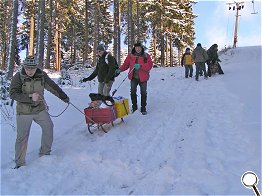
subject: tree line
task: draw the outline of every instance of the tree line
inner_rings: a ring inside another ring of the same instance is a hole
[[[191,0],[85,0],[0,0],[0,70],[7,70],[7,78],[11,78],[16,67],[20,65],[21,61],[19,55],[21,51],[26,51],[26,55],[35,55],[38,63],[38,67],[42,68],[60,70],[62,61],[66,61],[73,64],[80,59],[83,63],[89,61],[92,65],[96,64],[96,48],[99,43],[103,43],[107,47],[112,44],[112,53],[120,63],[122,55],[121,50],[121,43],[126,45],[129,53],[134,43],[138,41],[149,45],[148,51],[152,56],[154,63],[164,66],[174,66],[176,62],[173,61],[180,56],[183,49],[188,46],[193,46],[194,34],[194,19],[196,16],[193,12],[192,7],[195,1]]]

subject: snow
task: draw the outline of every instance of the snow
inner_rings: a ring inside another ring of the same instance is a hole
[[[14,148],[16,133],[12,125],[15,126],[15,116],[11,113],[9,121],[1,119],[1,195],[169,195],[254,195],[253,190],[245,188],[241,182],[241,176],[247,171],[254,171],[261,180],[261,46],[255,46],[232,49],[220,56],[222,68],[226,75],[216,75],[206,80],[202,76],[198,82],[192,78],[184,79],[184,68],[180,67],[168,68],[152,68],[150,75],[150,79],[148,83],[148,115],[143,115],[138,111],[125,117],[123,123],[118,119],[114,121],[115,127],[109,124],[104,126],[108,133],[98,130],[92,135],[88,131],[83,111],[90,101],[88,94],[97,91],[97,82],[91,82],[79,87],[68,86],[62,88],[69,96],[72,103],[61,116],[52,118],[55,126],[54,131],[54,140],[52,154],[48,156],[38,157],[38,150],[40,146],[41,130],[39,126],[33,123],[31,130],[27,153],[27,166],[15,170],[10,168],[14,166]],[[63,111],[67,105],[51,94],[46,92],[46,100],[49,106],[49,113],[56,116]],[[117,90],[116,96],[120,95],[128,98],[131,106],[130,95],[130,83],[127,78]],[[124,72],[117,78],[112,90],[118,87],[125,78],[128,72]],[[261,188],[260,180],[257,188]],[[6,107],[11,111],[10,106]]]

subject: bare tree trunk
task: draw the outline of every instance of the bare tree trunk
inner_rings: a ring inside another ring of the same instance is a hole
[[[88,11],[89,1],[87,0],[85,0],[85,41],[84,41],[85,43],[83,55],[83,63],[85,63],[85,62],[88,58],[88,52],[89,48],[88,37],[89,37],[88,30],[88,23],[89,19],[88,14],[89,16]]]
[[[134,26],[133,21],[132,6],[132,0],[128,0],[128,53],[130,53],[132,49],[134,42]]]
[[[50,69],[50,60],[51,52],[52,36],[52,22],[53,16],[52,18],[53,12],[52,13],[53,9],[53,0],[49,0],[49,10],[50,8],[49,15],[50,15],[48,27],[48,39],[47,44],[46,59],[45,67],[46,69]]]
[[[137,27],[136,40],[139,41],[141,41],[140,28],[141,28],[140,25],[140,14],[141,16],[140,9],[139,0],[136,0],[137,10],[137,23],[136,21],[137,25],[136,23]]]
[[[119,3],[118,4],[118,25],[117,30],[118,38],[117,43],[118,41],[118,46],[117,50],[118,52],[118,56],[117,61],[118,59],[119,64],[121,64],[121,34],[120,30],[121,31],[120,27],[121,23],[121,16],[120,18],[121,11]]]
[[[173,37],[174,36],[170,35],[170,40],[169,44],[170,48],[170,66],[173,67],[174,63],[173,47],[172,45],[173,41]]]
[[[56,10],[55,25],[55,32],[54,39],[55,51],[54,66],[56,71],[60,71],[60,50],[59,45],[60,47],[59,42],[59,27],[58,20],[59,22],[58,16],[59,4],[57,0],[56,3]]]
[[[168,57],[169,52],[168,45],[168,37],[169,39],[168,34],[167,32],[165,35],[166,40],[165,38],[165,40],[166,44],[165,42],[165,54],[166,52],[165,56],[166,58],[165,59],[166,63],[165,63],[167,67],[169,62],[167,61],[169,60]]]
[[[32,0],[31,6],[31,10],[30,25],[30,35],[29,50],[29,54],[30,56],[34,55],[34,31],[35,27],[33,26],[35,26],[34,17],[34,12],[35,0]]]
[[[75,40],[76,36],[75,27],[73,24],[73,28],[72,26],[73,29],[72,38],[73,43],[72,41],[72,48],[73,52],[72,61],[74,64],[76,61],[76,41]],[[74,25],[74,22],[73,23]]]
[[[44,53],[44,29],[45,13],[45,0],[41,0],[39,3],[39,11],[38,16],[39,20],[39,24],[38,29],[39,27],[38,36],[38,57],[37,55],[38,63],[38,67],[41,69],[43,69]]]
[[[155,60],[157,58],[156,53],[156,33],[154,29],[153,32],[153,59]]]
[[[16,41],[17,21],[18,22],[17,18],[18,16],[18,0],[13,0],[12,7],[12,12],[11,25],[11,29],[10,44],[8,58],[8,65],[7,76],[6,74],[7,79],[11,79],[13,75],[13,71],[15,59],[15,49],[17,44]]]
[[[93,66],[96,66],[97,62],[97,57],[96,59],[97,53],[96,48],[97,48],[99,33],[99,19],[100,17],[99,6],[98,2],[96,2],[95,7],[95,20],[94,35],[93,53]]]
[[[182,51],[180,47],[178,47],[178,61],[177,65],[179,65],[181,61]]]
[[[120,26],[121,24],[120,19],[121,21],[120,16],[120,5],[119,8],[119,24],[117,28],[118,30],[118,38],[117,43],[118,43],[117,47],[118,55],[117,59],[119,64],[121,64],[121,37]]]
[[[1,33],[1,41],[2,39],[1,47],[0,56],[1,54],[0,63],[0,68],[3,70],[5,70],[7,66],[6,64],[7,62],[7,56],[8,52],[7,43],[9,39],[8,34],[8,17],[4,17],[2,18],[3,26],[3,31]],[[8,9],[5,8],[8,7],[8,1],[6,0],[3,4],[1,8],[1,11],[3,11],[2,16],[7,16],[8,14]]]
[[[161,66],[165,67],[163,66],[165,66],[165,42],[164,37],[163,24],[161,20],[160,19],[161,23],[160,21],[161,25],[161,31],[160,29],[161,35]]]
[[[74,55],[73,51],[73,47],[71,44],[70,49],[70,63],[71,65],[75,63],[74,60],[73,53]],[[73,39],[72,41],[71,43],[73,43]],[[72,39],[74,38],[70,38]]]
[[[121,46],[120,38],[121,40],[120,35],[121,37],[120,32],[120,11],[119,0],[114,0],[114,55],[117,60],[119,63],[120,65],[121,63],[120,56],[121,58],[120,49],[120,44]]]
[[[4,41],[3,42],[3,50],[1,60],[0,64],[1,62],[1,66],[0,66],[3,71],[6,67],[7,53],[7,45],[6,41]],[[6,40],[6,35],[4,35],[4,37],[5,39],[3,40]],[[4,34],[6,34],[5,32]]]
[[[162,14],[160,14],[160,24],[161,22],[160,26],[161,40],[161,66],[163,66],[164,68],[165,64],[165,49],[164,34],[164,30],[162,18]],[[163,2],[162,2],[163,0],[160,1],[163,6]]]

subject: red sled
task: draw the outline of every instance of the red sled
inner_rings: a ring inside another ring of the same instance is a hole
[[[116,112],[115,105],[104,108],[85,108],[84,110],[86,122],[87,123],[89,132],[93,135],[94,131],[91,131],[91,127],[95,127],[99,128],[101,127],[104,132],[107,132],[103,127],[104,124],[107,124],[111,123],[113,127],[114,126],[113,123],[114,119],[115,121],[117,117]]]

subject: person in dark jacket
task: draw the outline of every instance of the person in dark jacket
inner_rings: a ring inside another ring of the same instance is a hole
[[[182,57],[181,62],[181,66],[184,66],[185,68],[185,78],[188,78],[188,74],[190,78],[191,77],[193,76],[193,60],[192,56],[190,52],[190,48],[187,48],[185,52]]]
[[[21,71],[16,73],[13,77],[11,81],[10,90],[10,98],[17,102],[16,109],[17,132],[17,136],[15,146],[15,156],[16,170],[20,167],[25,165],[25,160],[28,140],[32,121],[36,122],[42,129],[42,133],[41,146],[39,152],[39,156],[48,155],[50,154],[53,140],[53,123],[47,111],[46,102],[44,98],[44,89],[46,89],[66,103],[69,103],[69,98],[63,91],[45,72],[38,68],[34,56],[27,56],[23,63],[23,67]]]
[[[213,44],[207,51],[208,57],[207,63],[208,67],[208,76],[211,77],[211,67],[216,63],[218,67],[219,74],[224,74],[224,73],[219,63],[220,62],[222,61],[218,58],[218,53],[217,55],[218,50],[218,46],[217,44]]]
[[[196,68],[196,81],[198,81],[200,71],[203,71],[204,73],[205,79],[207,79],[207,75],[205,66],[205,62],[208,60],[208,56],[206,50],[202,48],[201,43],[198,43],[196,48],[194,50],[192,54],[193,61],[195,62]]]
[[[83,79],[82,81],[85,82],[93,80],[97,75],[98,79],[98,83],[99,81],[98,88],[98,94],[100,94],[106,96],[110,96],[110,92],[114,81],[115,69],[115,60],[113,56],[109,53],[105,51],[105,49],[103,45],[98,45],[97,50],[98,56],[99,56],[97,64],[95,69],[92,74],[88,77]],[[107,61],[106,59],[107,57]]]
[[[128,69],[129,68],[128,78],[131,80],[131,94],[132,108],[132,112],[134,112],[138,109],[137,102],[137,88],[138,84],[140,86],[141,100],[141,112],[143,115],[147,114],[146,106],[147,104],[147,82],[149,79],[149,73],[152,68],[153,65],[152,60],[149,54],[144,51],[145,50],[143,45],[139,42],[135,43],[133,48],[131,52],[126,58],[123,64],[115,72],[119,73]]]

